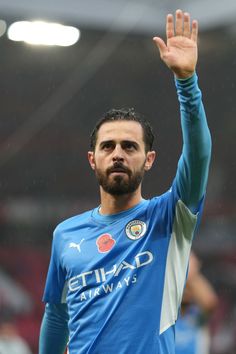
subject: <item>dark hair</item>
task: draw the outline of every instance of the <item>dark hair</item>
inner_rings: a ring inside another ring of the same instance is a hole
[[[124,108],[120,109],[112,109],[105,113],[105,114],[96,124],[90,136],[90,147],[94,152],[95,148],[97,139],[97,135],[100,128],[103,124],[107,122],[118,121],[133,121],[137,122],[142,126],[143,132],[143,139],[145,144],[145,148],[146,152],[152,150],[153,143],[154,139],[154,136],[152,128],[149,122],[132,108]]]

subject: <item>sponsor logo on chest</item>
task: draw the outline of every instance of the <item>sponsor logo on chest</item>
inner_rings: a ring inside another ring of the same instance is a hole
[[[112,278],[116,278],[117,277],[126,270],[130,270],[133,272],[139,268],[144,267],[151,263],[154,259],[153,254],[149,251],[145,251],[136,255],[132,263],[130,263],[124,260],[119,264],[114,264],[112,269],[105,269],[105,267],[100,268],[86,271],[75,276],[69,279],[68,284],[69,290],[73,292],[81,289],[86,286],[92,281],[96,283],[97,285],[103,283]]]

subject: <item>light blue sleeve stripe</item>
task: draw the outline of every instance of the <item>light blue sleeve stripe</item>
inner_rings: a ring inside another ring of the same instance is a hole
[[[202,97],[201,92],[198,86],[198,79],[196,73],[192,77],[185,80],[175,80],[178,95],[178,99],[180,103],[181,123],[183,138],[183,147],[182,154],[179,161],[176,177],[176,184],[181,199],[185,204],[193,213],[197,212],[199,203],[205,194],[207,182],[210,161],[211,151],[211,138],[202,101]]]

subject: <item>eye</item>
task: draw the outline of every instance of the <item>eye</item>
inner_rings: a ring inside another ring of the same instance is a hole
[[[133,142],[128,141],[126,142],[125,142],[121,145],[123,145],[123,149],[127,150],[128,151],[138,150],[137,149],[137,145]]]
[[[101,145],[101,149],[107,151],[113,149],[114,145],[112,142],[108,141],[109,142],[105,142]]]

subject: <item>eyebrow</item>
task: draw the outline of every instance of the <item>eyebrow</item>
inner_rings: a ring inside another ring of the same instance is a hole
[[[114,140],[103,140],[105,141],[101,141],[99,145],[100,146],[102,146],[108,143],[114,143]]]
[[[135,146],[137,149],[139,146],[140,145],[136,142],[132,140],[123,140],[121,144],[131,144]]]
[[[139,146],[140,145],[136,142],[132,140],[122,140],[121,143],[121,145],[126,144],[133,144],[137,149]],[[115,141],[116,140],[105,140],[101,142],[100,142],[99,146],[102,147],[106,144],[110,143],[111,144],[116,144]]]

